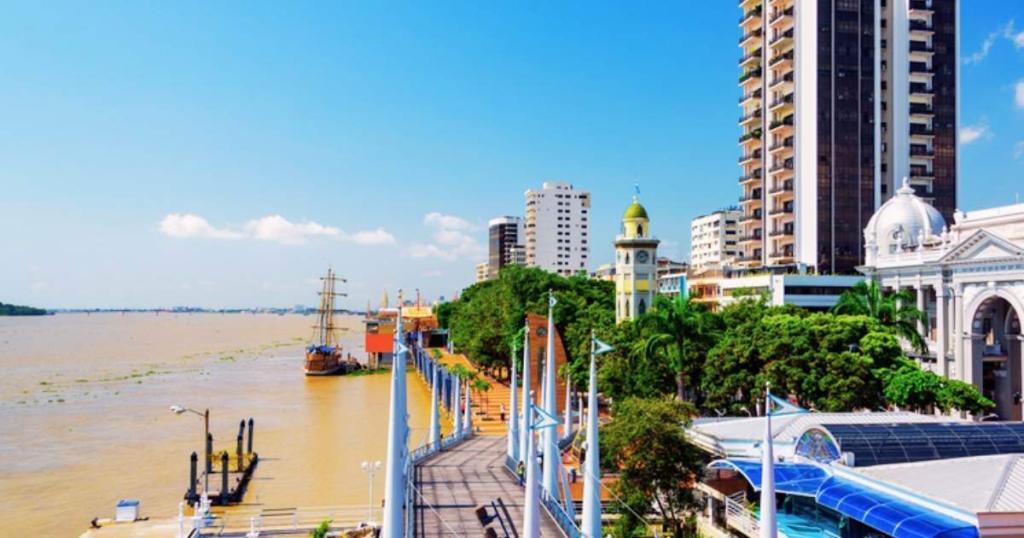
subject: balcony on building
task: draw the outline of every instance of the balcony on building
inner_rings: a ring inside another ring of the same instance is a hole
[[[921,39],[925,39],[934,33],[934,26],[928,19],[911,19],[909,22],[909,29],[912,37],[916,37]]]
[[[754,202],[760,202],[762,197],[762,190],[759,188],[755,188],[748,194],[740,195],[739,200],[740,204],[746,204]]]
[[[762,6],[758,5],[758,6],[745,12],[740,18],[739,23],[744,30],[752,29],[761,25],[761,18],[763,11]]]
[[[770,131],[780,136],[785,136],[793,132],[794,117],[792,114],[780,120],[773,120],[769,127]]]
[[[775,55],[769,61],[769,67],[791,68],[795,52],[791,49],[783,53]]]
[[[750,123],[760,120],[762,113],[762,109],[759,108],[751,112],[740,117],[738,121],[740,126],[744,126]]]
[[[908,16],[915,19],[924,18],[929,18],[933,15],[932,0],[910,0],[908,8]]]
[[[930,57],[934,52],[933,46],[926,42],[912,39],[909,44],[909,48],[910,56],[912,60],[916,57]]]
[[[929,120],[934,114],[934,110],[932,105],[927,103],[910,103],[909,110],[911,118],[918,118],[922,120]]]
[[[759,127],[749,131],[745,133],[739,137],[739,142],[742,144],[747,143],[753,141],[757,141],[759,144],[763,133],[761,128]]]
[[[909,127],[909,133],[911,137],[926,138],[930,138],[934,137],[934,129],[927,124],[911,123]]]
[[[790,6],[789,8],[783,9],[774,9],[771,16],[769,19],[769,25],[774,26],[777,24],[792,22],[792,18],[794,13],[794,7]]]
[[[930,104],[933,96],[933,91],[927,83],[919,82],[911,82],[909,85],[909,95],[911,103],[926,103]]]
[[[757,89],[752,91],[746,92],[739,98],[739,105],[745,105],[748,100],[756,99],[760,99],[762,95],[762,91],[759,89]]]
[[[762,30],[759,28],[753,30],[745,32],[739,39],[739,46],[745,48],[755,41],[761,38],[763,34]]]
[[[790,195],[794,192],[793,183],[793,179],[788,179],[777,184],[777,186],[771,189],[770,189],[769,193],[774,196],[779,195]],[[779,196],[780,199],[787,196]]]
[[[773,100],[770,104],[769,110],[774,113],[780,114],[784,114],[791,109],[794,101],[794,97],[793,93],[789,93]]]
[[[774,208],[769,211],[769,216],[776,216],[793,213],[793,208],[791,204],[784,204],[783,206],[779,206]]]
[[[786,159],[781,161],[777,161],[768,171],[773,174],[778,173],[792,172],[794,168],[794,164],[793,159]]]
[[[760,182],[762,178],[761,168],[758,168],[753,170],[749,173],[741,176],[739,180],[741,185],[745,184],[749,182]]]
[[[934,157],[935,153],[934,150],[923,144],[911,144],[909,152],[911,159],[917,158],[926,159]]]
[[[770,83],[770,88],[777,90],[784,90],[791,87],[794,79],[794,73],[791,71],[783,75],[774,77]]]
[[[739,76],[739,82],[743,87],[750,86],[750,88],[744,88],[747,89],[753,89],[753,86],[759,85],[762,74],[762,70],[759,66],[748,70]]]
[[[746,69],[760,62],[762,55],[762,51],[760,48],[745,54],[739,59],[739,67]]]

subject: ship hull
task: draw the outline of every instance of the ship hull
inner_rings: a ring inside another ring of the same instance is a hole
[[[313,350],[307,351],[304,370],[306,376],[318,376],[341,375],[347,373],[347,364],[342,361],[341,352],[339,348],[330,352],[326,352],[318,350]]]

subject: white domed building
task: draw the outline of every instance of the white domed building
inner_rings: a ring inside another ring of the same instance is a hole
[[[923,367],[942,375],[972,383],[997,404],[996,412],[1002,419],[1023,420],[1021,391],[1024,387],[1024,367],[1021,360],[1021,318],[1024,314],[1024,203],[969,212],[955,212],[953,223],[947,223],[936,209],[915,195],[914,190],[905,183],[894,196],[878,209],[865,228],[865,263],[859,270],[886,290],[907,289],[916,296],[917,307],[928,314],[929,325],[921,328],[930,347],[929,352],[919,358]]]

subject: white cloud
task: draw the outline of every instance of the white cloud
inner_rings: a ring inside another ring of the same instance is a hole
[[[475,228],[470,222],[457,216],[433,212],[426,214],[423,221],[426,226],[434,229],[431,243],[421,243],[411,245],[408,251],[409,255],[415,258],[436,258],[448,261],[452,261],[462,258],[476,258],[486,254],[486,248],[481,245],[471,233]]]
[[[1015,85],[1015,103],[1018,108],[1024,108],[1024,80],[1019,80]]]
[[[457,216],[444,214],[437,212],[432,212],[425,215],[423,222],[427,225],[442,229],[451,230],[468,230],[473,227],[469,222]]]
[[[1014,146],[1013,155],[1014,159],[1019,159],[1024,156],[1024,141],[1018,141]]]
[[[343,237],[346,240],[359,245],[370,246],[393,244],[397,242],[392,234],[381,228],[376,228],[378,229],[361,231],[350,234],[344,234]]]
[[[252,239],[274,242],[287,245],[300,245],[315,237],[327,237],[334,238],[358,245],[367,246],[394,244],[396,240],[392,234],[382,228],[359,231],[349,234],[335,227],[324,225],[313,221],[293,222],[278,214],[271,215],[248,221],[241,229],[227,228],[216,228],[204,218],[193,214],[169,214],[160,222],[160,231],[167,236],[181,238]]]
[[[164,217],[160,224],[160,231],[164,234],[171,237],[184,238],[198,237],[224,239],[238,239],[242,237],[241,233],[227,229],[219,229],[212,226],[205,218],[189,213],[182,214],[172,213]]]
[[[294,223],[279,215],[270,215],[248,222],[245,226],[245,230],[253,239],[271,241],[283,244],[294,245],[305,243],[309,237],[320,236],[340,236],[340,230],[336,228],[322,225],[318,223],[310,221],[302,223]]]
[[[999,38],[1004,38],[1008,40],[1018,48],[1024,48],[1024,31],[1018,33],[1014,33],[1014,21],[1011,20],[1001,28],[991,33],[986,37],[978,51],[968,56],[964,59],[964,64],[977,64],[987,57],[993,47]]]
[[[423,277],[428,278],[437,278],[443,276],[444,273],[438,269],[431,269],[433,270],[428,270],[423,273]]]
[[[964,145],[970,144],[984,137],[991,136],[988,126],[983,123],[980,123],[975,125],[967,125],[961,128],[959,134],[959,142]]]

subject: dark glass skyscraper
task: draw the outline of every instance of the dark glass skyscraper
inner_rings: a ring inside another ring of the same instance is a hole
[[[896,190],[905,178],[949,219],[956,205],[956,138],[957,0],[745,0],[740,3],[741,128],[741,253],[737,264],[751,268],[797,266],[823,273],[852,273],[863,258],[863,229],[877,207]]]

